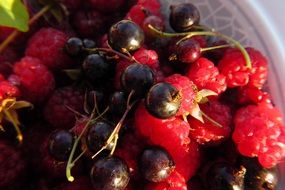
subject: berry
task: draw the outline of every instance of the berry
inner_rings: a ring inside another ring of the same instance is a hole
[[[83,44],[84,48],[88,48],[91,49],[96,47],[96,44],[93,40],[89,39],[85,39],[87,38],[83,39]]]
[[[261,53],[256,50],[252,48],[246,48],[247,51],[250,57],[252,65],[251,69],[247,68],[245,64],[245,60],[241,52],[237,49],[230,49],[226,51],[223,57],[220,61],[218,65],[218,67],[220,71],[220,73],[226,76],[227,84],[228,87],[244,86],[248,84],[249,86],[254,87],[261,88],[265,82],[267,77],[268,68],[266,59],[265,59]]]
[[[148,66],[153,70],[158,69],[159,65],[158,54],[153,50],[149,50],[144,48],[140,48],[135,52],[133,56],[135,60],[136,60],[140,63],[144,64]]]
[[[272,190],[276,189],[279,181],[278,170],[276,167],[270,169],[266,169],[261,166],[256,159],[243,157],[241,161],[242,166],[246,168],[246,173],[244,181],[244,189],[247,190],[255,189],[256,190],[262,190],[266,189],[268,190]]]
[[[239,104],[257,104],[263,102],[271,103],[270,95],[266,92],[262,91],[261,89],[255,88],[257,87],[243,86],[245,87],[238,88],[238,100]]]
[[[205,180],[209,189],[213,190],[228,189],[226,190],[244,189],[244,176],[246,172],[246,168],[237,169],[233,166],[226,162],[214,162],[209,168],[206,174],[206,178]]]
[[[235,128],[232,137],[234,141],[237,145],[238,150],[242,155],[250,157],[257,157],[261,165],[266,168],[269,168],[274,166],[283,160],[284,160],[285,156],[284,126],[283,126],[280,112],[274,107],[270,104],[266,103],[261,103],[257,105],[251,105],[244,107],[240,108],[236,113],[234,119]]]
[[[189,117],[188,121],[190,125],[191,128],[190,133],[191,137],[196,140],[199,144],[211,144],[215,143],[220,142],[227,139],[230,136],[231,132],[231,124],[232,118],[231,111],[229,107],[225,105],[220,103],[219,101],[213,100],[201,105],[200,107],[203,112],[209,117],[216,122],[222,126],[218,126],[214,123],[205,118],[203,123],[195,118]]]
[[[145,21],[146,16],[146,12],[143,6],[137,4],[137,5],[132,6],[128,13],[127,12],[126,19],[127,19],[132,21],[137,24],[137,25],[142,26],[144,19]]]
[[[4,81],[0,81],[0,99],[1,101],[7,98],[16,98],[20,96],[20,90],[15,86],[10,83],[10,82],[3,80]]]
[[[175,74],[165,78],[165,82],[166,82],[174,86],[180,93],[181,99],[182,99],[181,106],[177,114],[178,115],[186,115],[190,113],[193,108],[196,95],[196,91],[197,91],[196,87],[192,81],[190,81],[188,77],[183,76],[179,74]]]
[[[152,15],[160,16],[161,12],[160,14],[160,1],[158,0],[138,0],[137,5],[140,5],[145,9],[151,13],[148,14],[154,14]]]
[[[148,26],[150,25],[160,31],[164,31],[165,26],[164,21],[161,17],[154,15],[149,15],[151,16],[146,17],[143,21],[142,25],[141,25],[144,32],[147,38],[148,41],[148,39],[150,40],[154,38],[155,38],[155,34],[154,36]]]
[[[109,105],[110,111],[112,114],[114,116],[119,118],[122,117],[122,116],[127,108],[127,101],[126,96],[124,92],[114,92],[111,96]]]
[[[0,188],[2,189],[6,189],[9,187],[19,179],[25,168],[25,163],[23,158],[22,157],[20,151],[10,145],[6,142],[2,140],[0,142],[0,153],[1,151],[0,158]]]
[[[87,190],[93,190],[92,185],[90,179],[86,176],[79,176],[81,177],[77,177],[75,181],[71,183],[69,182],[65,182],[54,188],[56,189],[53,190],[84,190],[82,189]]]
[[[122,20],[112,25],[112,26],[109,31],[108,36],[108,40],[109,44],[113,49],[124,52],[128,51],[132,51],[136,50],[140,48],[144,41],[144,34],[141,28],[135,23],[129,20]]]
[[[68,68],[74,63],[64,51],[64,47],[68,39],[68,35],[67,35],[61,31],[51,28],[42,28],[34,34],[32,38],[29,39],[28,45],[25,52],[26,56],[29,56],[34,57],[39,59],[48,67],[55,70]]]
[[[205,58],[201,58],[191,65],[187,73],[187,77],[194,82],[194,83],[198,88],[199,90],[206,89],[212,90],[218,94],[220,94],[226,90],[226,77],[221,74],[219,74],[219,71],[211,61]]]
[[[52,74],[43,63],[42,61],[36,58],[29,57],[25,57],[15,64],[13,69],[15,74],[19,77],[20,85],[20,89],[24,99],[29,101],[33,103],[42,103],[47,99],[54,89],[55,85],[55,83],[54,78]]]
[[[49,151],[50,153],[56,160],[61,161],[67,161],[68,158],[70,153],[73,146],[74,140],[73,135],[69,132],[65,130],[57,130],[52,133],[49,140]]]
[[[65,51],[71,56],[75,56],[79,54],[82,50],[83,46],[83,44],[82,40],[76,37],[73,37],[68,39],[65,45]]]
[[[0,54],[0,73],[6,77],[7,77],[12,73],[12,69],[11,67],[12,63],[16,62],[18,59],[18,53],[13,48],[9,47],[5,48]]]
[[[102,34],[106,31],[105,24],[107,19],[105,16],[98,12],[93,10],[89,11],[84,10],[80,10],[76,12],[73,18],[73,24],[76,30],[81,36],[89,38],[95,37]]]
[[[64,129],[69,129],[73,127],[75,123],[75,113],[72,112],[68,107],[78,112],[82,112],[83,108],[84,96],[82,92],[71,87],[63,87],[65,88],[60,88],[55,91],[50,98],[44,108],[44,116],[46,120],[47,121],[54,127]]]
[[[100,79],[106,78],[109,73],[110,68],[109,64],[106,59],[98,54],[91,54],[87,56],[82,66],[83,67],[83,71],[87,78],[91,80],[93,82],[98,82],[99,78]]]
[[[146,96],[145,100],[145,104],[148,111],[154,116],[159,118],[164,119],[175,116],[179,109],[181,104],[181,98],[179,94],[179,91],[173,86],[167,83],[157,83],[157,84],[151,87]]]
[[[170,8],[170,19],[169,19],[171,27],[176,31],[179,32],[189,31],[193,26],[199,24],[200,18],[200,14],[198,9],[197,8],[197,7],[190,3],[183,3],[176,5],[172,5]]]
[[[126,2],[126,0],[112,0],[108,1],[102,0],[89,0],[90,3],[92,7],[93,7],[99,11],[102,12],[107,13],[119,11],[123,7]]]
[[[194,62],[199,58],[200,58],[202,52],[201,49],[200,44],[195,40],[191,39],[187,39],[182,41],[177,44],[175,44],[175,47],[171,49],[173,51],[169,58],[170,60],[175,59],[184,63],[190,64]]]
[[[149,147],[143,151],[141,157],[140,155],[139,164],[141,172],[145,179],[150,180],[148,181],[159,182],[165,180],[171,173],[174,169],[175,168],[175,164],[173,160],[169,154],[166,150],[160,147]]]
[[[132,91],[138,96],[143,97],[154,83],[154,75],[151,69],[146,65],[142,64],[135,63],[130,65],[124,70],[124,71],[121,76],[121,83],[123,88],[129,93]]]
[[[119,90],[122,89],[121,84],[121,76],[124,71],[129,65],[133,64],[133,63],[127,60],[123,59],[121,61],[120,59],[116,66],[115,76],[114,83],[115,89]]]
[[[87,145],[89,149],[92,153],[95,153],[99,151],[105,144],[107,140],[111,134],[113,132],[114,128],[113,126],[106,122],[100,121],[101,122],[97,122],[88,127],[90,128],[89,129],[87,133],[86,138]]]
[[[91,170],[91,174],[90,175],[94,190],[124,190],[124,188],[128,185],[129,179],[129,171],[128,167],[125,162],[121,159],[117,157],[105,157],[107,158],[102,158],[97,160],[94,164]]]

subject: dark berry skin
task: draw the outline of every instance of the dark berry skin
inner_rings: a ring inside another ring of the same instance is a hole
[[[116,116],[121,117],[123,115],[127,108],[127,101],[126,96],[124,92],[114,92],[110,97],[109,107],[111,112],[113,116]]]
[[[135,23],[129,20],[122,20],[112,26],[109,31],[108,36],[108,42],[111,47],[116,50],[124,52],[129,51],[127,52],[136,50],[140,48],[144,41],[144,34],[141,28]]]
[[[146,179],[153,182],[159,182],[165,180],[171,173],[174,169],[175,168],[175,164],[172,158],[168,152],[164,149],[160,147],[156,146],[152,146],[154,147],[149,147],[143,151],[143,152],[139,159],[139,164],[140,170],[145,179]]]
[[[208,189],[213,190],[244,190],[244,176],[246,172],[245,168],[238,169],[226,162],[215,162],[209,169],[206,176],[206,180],[208,184]]]
[[[99,91],[93,91],[95,90],[88,92],[87,99],[87,104],[90,111],[91,111],[96,107],[100,110],[103,106],[104,95],[103,93]],[[96,106],[95,104],[96,102]]]
[[[149,16],[144,19],[142,27],[145,34],[148,38],[146,39],[151,38],[151,41],[154,37],[155,39],[155,36],[149,28],[148,25],[150,25],[154,27],[155,28],[160,31],[164,31],[165,26],[164,23],[163,19],[160,17],[153,15],[151,15]]]
[[[178,111],[180,107],[181,103],[181,97],[179,94],[179,92],[175,87],[168,83],[158,83],[151,87],[146,96],[145,100],[145,104],[147,109],[152,115],[161,119],[164,119],[169,118],[175,115]]]
[[[83,66],[83,71],[86,77],[93,82],[98,82],[99,79],[102,79],[108,76],[110,67],[109,64],[106,59],[98,54],[89,54],[84,61]]]
[[[182,3],[180,4],[171,6],[170,9],[170,24],[173,29],[177,32],[183,32],[188,31],[195,25],[199,24],[200,19],[200,15],[199,11],[193,4],[189,3]]]
[[[276,189],[279,181],[278,171],[276,167],[270,169],[266,169],[262,167],[259,163],[257,159],[253,158],[247,158],[243,157],[241,160],[241,164],[246,168],[246,173],[244,182],[245,188],[245,190],[272,190]]]
[[[155,82],[154,75],[151,69],[146,65],[142,64],[135,63],[130,65],[123,71],[123,72],[121,76],[121,83],[123,87],[128,93],[132,91],[133,90],[134,91],[136,96],[143,97],[149,89],[154,83]]]
[[[196,41],[191,39],[187,39],[178,43],[173,49],[173,51],[174,51],[170,57],[171,60],[172,58],[172,56],[179,61],[185,63],[190,64],[196,61],[200,58],[202,51],[201,53],[201,48],[199,43]]]
[[[74,141],[74,137],[73,136],[69,131],[65,130],[57,130],[52,133],[49,139],[49,152],[53,158],[57,160],[58,161],[66,161],[68,158],[71,150],[73,146]]]
[[[93,40],[89,39],[83,39],[83,44],[84,48],[86,48],[91,49],[96,47],[96,44]]]
[[[79,54],[82,50],[83,46],[83,44],[82,40],[76,37],[73,37],[69,38],[65,45],[65,51],[71,56],[75,56]]]
[[[114,128],[113,126],[108,123],[101,121],[100,121],[90,126],[90,127],[87,133],[86,138],[87,146],[92,153],[95,153],[101,149],[105,144],[107,140],[111,134]]]
[[[130,178],[129,169],[126,163],[121,159],[117,157],[104,157],[106,158],[101,158],[95,162],[91,170],[90,174],[93,187],[94,190],[124,190],[128,184]]]

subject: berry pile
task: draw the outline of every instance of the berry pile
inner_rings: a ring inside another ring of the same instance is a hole
[[[183,3],[171,6],[169,20],[164,19],[160,11],[160,2],[156,0],[104,0],[73,1],[58,0],[36,12],[42,5],[35,2],[26,4],[31,14],[33,30],[29,30],[27,34],[16,32],[9,28],[0,26],[0,189],[39,189],[72,190],[76,189],[93,190],[132,190],[136,189],[155,190],[234,190],[238,189],[253,190],[272,190],[277,188],[279,179],[277,165],[285,161],[285,126],[278,110],[263,87],[267,80],[268,64],[262,53],[251,47],[245,48],[231,37],[215,32],[200,24],[200,12],[192,3]],[[16,41],[24,36],[29,40]],[[172,32],[166,28],[168,21]]]

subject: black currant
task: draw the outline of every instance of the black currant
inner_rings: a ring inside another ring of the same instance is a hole
[[[222,162],[216,162],[214,163],[210,166],[206,175],[206,179],[205,179],[208,184],[208,189],[213,190],[243,190],[244,188],[244,179],[246,171],[246,169],[242,167],[241,169],[238,169],[226,162],[220,161]]]
[[[123,115],[126,110],[127,106],[127,101],[126,96],[124,92],[114,92],[110,97],[109,107],[112,114],[112,115],[120,117]]]
[[[279,181],[278,171],[276,167],[275,167],[268,169],[264,168],[261,166],[256,158],[248,158],[244,157],[241,159],[241,163],[246,169],[246,173],[244,182],[245,188],[245,190],[272,190],[276,189]]]
[[[196,61],[201,57],[202,51],[202,50],[199,43],[195,40],[191,39],[188,39],[181,41],[177,44],[175,44],[171,49],[171,54],[169,58],[170,62],[172,60],[177,60],[183,63],[191,64],[192,63]]]
[[[83,39],[83,44],[84,48],[86,48],[91,49],[96,47],[96,44],[93,40],[89,39]]]
[[[159,182],[165,180],[171,173],[174,169],[175,168],[175,164],[172,158],[168,152],[164,149],[160,147],[156,146],[152,146],[154,147],[149,147],[143,151],[143,152],[139,159],[139,168],[141,172],[145,179],[146,179],[153,182]]]
[[[129,20],[122,20],[112,26],[109,31],[108,36],[108,42],[111,47],[116,50],[124,52],[129,51],[133,51],[139,48],[140,48],[144,41],[144,34],[141,28],[135,23]]]
[[[73,146],[74,140],[74,136],[69,131],[65,130],[57,130],[52,133],[49,139],[49,152],[53,158],[54,157],[56,160],[61,161],[66,161],[68,158],[71,150]]]
[[[102,79],[107,77],[109,73],[110,69],[109,63],[108,63],[106,59],[98,54],[89,54],[84,61],[83,66],[83,71],[86,77],[93,82],[98,82],[99,79]]]
[[[159,118],[164,119],[174,116],[178,111],[180,107],[181,103],[181,97],[178,90],[175,87],[168,83],[158,83],[151,87],[146,96],[145,101],[146,109],[154,116]]]
[[[72,37],[68,39],[65,45],[65,50],[69,55],[74,56],[78,55],[82,50],[83,46],[83,44],[82,40],[76,37]]]
[[[200,18],[200,14],[198,9],[197,8],[197,7],[190,3],[183,3],[176,5],[172,5],[170,8],[170,19],[169,17],[170,24],[173,29],[178,32],[183,32],[188,31],[195,25],[199,24]]]
[[[102,92],[93,90],[89,92],[87,96],[87,104],[90,109],[90,111],[94,109],[95,106],[97,106],[97,107],[99,110],[102,109],[103,105],[104,98],[104,94]],[[96,102],[96,105],[95,104]]]
[[[128,93],[132,91],[133,90],[134,91],[136,96],[138,96],[143,97],[149,89],[154,83],[155,79],[154,80],[154,75],[151,69],[146,65],[142,64],[135,63],[130,65],[123,71],[123,72],[121,76],[121,83],[123,87]]]
[[[117,157],[104,157],[106,158],[101,158],[96,161],[92,167],[90,175],[94,190],[124,190],[128,184],[130,178],[129,169],[126,163],[121,159]]]
[[[95,153],[101,149],[105,144],[107,140],[111,134],[114,128],[115,127],[106,122],[100,121],[97,122],[91,125],[87,133],[86,137],[86,141],[88,149],[93,153]]]

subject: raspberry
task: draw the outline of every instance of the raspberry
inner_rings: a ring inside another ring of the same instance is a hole
[[[145,190],[187,190],[187,186],[185,180],[178,172],[174,170],[170,176],[165,180],[167,181],[156,183],[150,183],[146,186]]]
[[[25,163],[21,156],[20,152],[6,142],[2,140],[0,142],[0,153],[1,151],[0,160],[0,187],[1,189],[5,189],[9,187],[22,175],[25,168]]]
[[[245,60],[241,52],[237,49],[230,49],[226,51],[222,59],[219,63],[218,67],[221,73],[222,74],[226,76],[227,83],[228,87],[230,87],[243,86],[247,84],[252,87],[262,88],[262,87],[266,81],[267,76],[268,72],[268,68],[267,61],[263,55],[258,51],[252,48],[246,48],[247,51],[250,57],[252,65],[252,69],[248,69],[245,65]]]
[[[95,37],[101,34],[105,31],[105,27],[106,17],[100,13],[96,11],[86,11],[88,12],[81,10],[83,11],[77,11],[73,19],[73,24],[75,27],[78,33],[85,37],[89,37],[90,38]]]
[[[186,179],[188,179],[195,174],[196,171],[199,166],[200,155],[198,147],[194,141],[190,143],[189,134],[189,124],[179,118],[174,117],[169,119],[164,119],[164,120],[156,118],[149,114],[143,105],[140,105],[137,109],[135,115],[135,125],[139,133],[148,140],[150,144],[157,145],[164,147],[171,155],[173,157],[176,164],[176,170]]]
[[[159,66],[158,54],[154,50],[150,50],[143,48],[141,48],[135,52],[133,56],[137,61],[143,64],[145,64],[149,66],[150,68],[154,70],[158,68]]]
[[[0,81],[0,100],[2,100],[8,98],[14,98],[19,97],[20,93],[19,89],[15,86],[13,86],[10,82],[6,81]]]
[[[271,103],[270,97],[270,95],[266,92],[262,91],[262,90],[255,87],[245,86],[238,89],[238,100],[239,104],[257,104],[263,102]]]
[[[147,15],[146,14],[144,10],[143,6],[139,5],[134,5],[129,11],[126,16],[126,20],[127,19],[131,20],[140,26],[142,26],[143,22],[145,19]]]
[[[72,61],[64,51],[64,46],[68,38],[68,36],[64,33],[63,32],[53,28],[42,28],[34,34],[34,36],[30,38],[25,54],[28,56],[35,57],[42,60],[43,64],[52,69],[60,69],[69,68],[73,63]]]
[[[53,190],[93,190],[91,182],[89,178],[90,177],[84,176],[79,176],[81,177],[77,177],[75,181],[71,183],[69,182],[62,183],[62,184],[58,186]]]
[[[232,138],[237,145],[239,151],[242,155],[252,157],[258,157],[260,164],[264,167],[269,168],[277,164],[285,158],[285,153],[284,126],[283,126],[280,112],[270,104],[266,103],[261,103],[257,105],[250,105],[246,107],[240,108],[235,115],[234,120],[235,127]]]
[[[15,64],[13,69],[15,74],[19,77],[20,85],[20,89],[22,94],[24,98],[25,99],[33,103],[42,103],[52,92],[55,86],[54,78],[52,74],[45,65],[41,64],[44,63],[40,60],[36,58],[29,57],[25,57]]]
[[[190,132],[191,138],[196,140],[199,144],[212,143],[216,143],[226,139],[230,136],[231,130],[231,123],[232,117],[230,108],[216,100],[214,100],[200,105],[201,110],[208,116],[216,122],[223,126],[221,127],[220,127],[216,125],[212,122],[205,118],[203,123],[196,119],[190,116],[188,120],[191,128]]]
[[[182,101],[181,106],[177,114],[178,115],[187,115],[193,108],[194,103],[196,95],[196,87],[192,81],[190,81],[188,77],[183,76],[179,74],[175,74],[165,78],[165,82],[167,82],[171,84],[179,90],[182,97]]]
[[[111,0],[107,1],[103,0],[89,0],[90,4],[96,9],[101,12],[107,13],[119,11],[124,5],[126,2],[126,0]]]
[[[75,122],[75,113],[68,109],[67,106],[78,112],[82,112],[83,110],[84,100],[84,96],[82,92],[71,87],[65,87],[63,88],[57,89],[50,98],[47,103],[44,109],[44,116],[47,121],[52,125],[57,128],[60,128],[69,129],[74,126]]]
[[[226,77],[221,74],[219,74],[219,71],[211,61],[205,58],[201,58],[191,65],[189,70],[188,71],[187,76],[188,76],[190,80],[192,80],[199,90],[204,89],[208,89],[213,91],[219,94],[225,91],[226,89]]]
[[[137,4],[142,6],[145,9],[151,12],[149,13],[157,16],[160,16],[160,2],[157,0],[138,0],[138,3]]]

